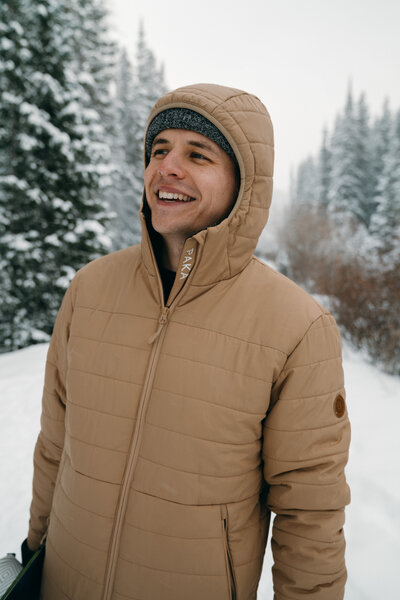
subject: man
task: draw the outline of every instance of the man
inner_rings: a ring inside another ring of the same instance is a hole
[[[260,100],[244,92],[215,85],[194,85],[171,92],[157,102],[149,118],[145,142],[145,188],[141,213],[143,229],[142,244],[91,262],[76,275],[65,297],[55,325],[48,356],[43,402],[42,425],[35,452],[35,469],[28,546],[31,551],[47,536],[42,600],[255,600],[272,510],[276,514],[272,534],[275,600],[301,599],[336,600],[343,598],[345,578],[343,523],[349,496],[344,474],[349,442],[349,427],[345,406],[340,341],[334,320],[321,306],[297,286],[253,257],[254,248],[266,221],[272,193],[273,135],[269,115]]]

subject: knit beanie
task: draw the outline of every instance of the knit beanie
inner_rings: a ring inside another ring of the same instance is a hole
[[[158,113],[151,122],[147,130],[145,141],[145,151],[146,165],[150,160],[152,146],[155,138],[161,131],[168,129],[181,129],[190,130],[201,134],[212,140],[224,150],[233,160],[235,164],[235,168],[238,168],[236,158],[231,146],[225,137],[214,124],[201,114],[186,108],[171,108]]]

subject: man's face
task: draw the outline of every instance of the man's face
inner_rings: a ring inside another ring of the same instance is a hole
[[[203,229],[216,224],[228,215],[236,197],[236,184],[234,164],[230,157],[213,141],[199,133],[180,129],[166,129],[156,136],[153,144],[150,162],[145,172],[145,189],[147,201],[150,208],[153,228],[166,239],[173,238],[183,241]]]

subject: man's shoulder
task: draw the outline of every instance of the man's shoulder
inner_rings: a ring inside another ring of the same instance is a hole
[[[278,310],[295,311],[299,316],[302,312],[307,313],[309,318],[313,320],[323,314],[328,314],[327,310],[309,293],[292,280],[258,258],[254,256],[250,266],[250,275],[253,283],[261,288],[263,296],[268,299],[268,306],[275,306]]]
[[[117,277],[119,273],[123,273],[128,269],[132,268],[140,258],[140,244],[128,247],[97,258],[87,264],[79,270],[79,279],[83,280],[89,278],[107,276],[113,272]]]
[[[258,318],[260,336],[268,343],[288,354],[304,336],[311,326],[320,320],[334,324],[334,320],[326,309],[312,296],[293,281],[262,261],[254,257],[243,274],[242,285],[242,290],[244,289],[246,308]]]
[[[69,287],[68,293],[72,299],[74,305],[85,306],[94,306],[106,301],[111,302],[118,290],[129,284],[137,270],[141,255],[140,246],[136,245],[109,254],[95,259],[80,269],[76,274]]]

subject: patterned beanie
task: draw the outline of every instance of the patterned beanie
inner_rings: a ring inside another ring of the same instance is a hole
[[[232,158],[235,164],[235,169],[238,169],[236,158],[231,146],[225,137],[213,123],[199,113],[186,108],[170,108],[157,114],[151,122],[147,130],[145,141],[145,151],[146,165],[150,160],[152,146],[155,138],[161,131],[168,129],[181,129],[190,130],[202,134],[216,143]]]

